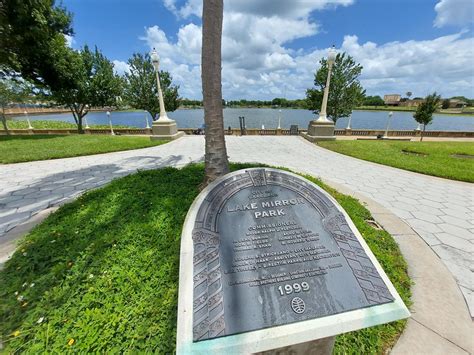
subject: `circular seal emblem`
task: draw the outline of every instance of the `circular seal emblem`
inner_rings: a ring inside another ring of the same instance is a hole
[[[305,309],[305,302],[299,297],[294,297],[291,301],[291,305],[292,309],[295,313],[300,314],[304,313]]]

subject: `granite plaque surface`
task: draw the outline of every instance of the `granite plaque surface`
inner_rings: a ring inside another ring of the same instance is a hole
[[[192,232],[193,250],[193,276],[192,330],[194,342],[318,318],[391,302],[395,299],[361,244],[340,206],[318,187],[301,177],[276,169],[259,168],[243,170],[223,178],[209,190],[198,207]]]

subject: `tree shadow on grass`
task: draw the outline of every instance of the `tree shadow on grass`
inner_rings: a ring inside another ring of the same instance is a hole
[[[38,135],[34,134],[36,135],[0,135],[0,142],[5,141],[22,141],[39,140],[57,138],[67,137],[69,135]]]
[[[167,168],[151,171],[142,171],[113,182],[101,189],[85,194],[75,201],[62,207],[31,232],[22,242],[20,247],[0,274],[0,281],[3,286],[0,293],[2,333],[8,350],[19,350],[27,341],[29,351],[66,351],[69,337],[75,339],[75,351],[97,351],[115,349],[128,349],[173,352],[175,341],[180,231],[187,211],[198,192],[198,187],[203,178],[202,166],[191,165],[181,169]],[[18,329],[21,335],[14,337],[8,335]]]

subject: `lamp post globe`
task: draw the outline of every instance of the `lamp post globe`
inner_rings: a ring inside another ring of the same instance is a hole
[[[159,67],[159,56],[154,47],[151,53],[150,52],[150,57],[153,65],[156,71]]]
[[[158,94],[160,109],[159,121],[165,122],[166,121],[171,121],[168,117],[165,108],[162,90],[161,87],[159,75],[159,56],[155,49],[155,47],[150,54],[150,57],[156,73],[156,77],[158,90]]]
[[[333,64],[335,61],[337,53],[335,47],[336,46],[332,46],[329,51],[328,54],[328,63],[329,63]]]

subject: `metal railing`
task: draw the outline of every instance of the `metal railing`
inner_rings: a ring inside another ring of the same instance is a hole
[[[65,128],[67,129],[10,129],[9,132],[13,135],[44,134],[61,135],[77,134],[77,129]],[[385,133],[385,130],[351,129],[353,130],[341,129],[335,129],[335,135],[339,136],[376,137]],[[427,137],[474,138],[474,131],[425,131],[423,136]],[[245,130],[245,135],[283,136],[287,136],[291,135],[290,129],[259,129],[249,128]],[[153,129],[141,128],[113,128],[116,135],[151,135]],[[388,136],[394,137],[419,137],[422,131],[408,130],[392,130],[388,132]],[[91,134],[95,135],[100,134],[105,135],[112,134],[109,128],[92,128],[83,130],[85,134]],[[226,135],[241,135],[240,129],[236,128],[224,130]],[[188,135],[192,135],[198,130],[195,128],[182,128],[178,131],[183,131]],[[0,135],[5,135],[6,133],[0,125]],[[299,129],[299,134],[307,130]]]

